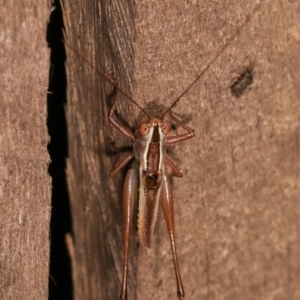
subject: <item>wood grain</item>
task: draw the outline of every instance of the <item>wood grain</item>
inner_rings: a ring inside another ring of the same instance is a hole
[[[187,299],[300,299],[300,290],[297,279],[300,275],[299,252],[300,179],[299,145],[300,133],[299,86],[300,60],[299,17],[300,1],[216,2],[208,1],[100,1],[78,1],[64,1],[68,65],[68,119],[70,156],[68,170],[74,229],[76,275],[74,275],[75,299],[117,299],[119,295],[122,260],[122,204],[121,195],[124,173],[112,180],[107,176],[114,160],[117,149],[129,144],[108,124],[107,115],[110,105],[111,86],[103,81],[94,69],[88,66],[74,51],[79,53],[104,73],[113,72],[123,90],[133,97],[142,107],[159,115],[180,95],[206,66],[210,65],[206,73],[181,100],[174,111],[195,130],[196,138],[170,148],[171,155],[184,172],[184,178],[173,180],[175,203],[175,217],[180,266]],[[132,240],[129,286],[129,299],[176,299],[176,287],[169,242],[163,216],[159,213],[153,246],[150,251],[140,248],[137,252],[135,236]],[[244,95],[237,99],[231,95],[229,87],[239,68],[255,61],[255,80]],[[141,121],[138,110],[121,96],[118,115],[131,127]]]
[[[49,12],[49,4],[37,5],[35,1],[16,1],[10,0],[1,2],[0,11],[0,67],[1,71],[0,82],[0,101],[1,105],[0,114],[0,299],[6,300],[17,299],[37,299],[46,300],[48,296],[49,262],[49,237],[51,181],[47,172],[49,160],[47,151],[48,137],[46,124],[47,110],[47,92],[49,68],[49,53],[46,43],[46,28]]]

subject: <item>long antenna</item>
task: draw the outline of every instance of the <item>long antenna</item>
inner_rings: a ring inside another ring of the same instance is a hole
[[[251,17],[258,9],[261,6],[262,2],[261,3],[257,5],[251,13],[251,14],[248,15],[242,25],[236,30],[235,34],[231,36],[226,44],[221,48],[217,54],[203,70],[195,79],[184,91],[173,103],[166,111],[162,116],[161,119],[163,119],[168,112],[176,105],[179,101],[191,88],[202,76],[208,69],[219,57],[223,52],[231,43],[235,37],[239,35],[241,29],[250,21]]]
[[[127,98],[139,108],[149,119],[151,118],[149,114],[134,100],[123,91],[112,79],[101,72],[91,63],[82,55],[70,46],[69,43],[68,44],[64,38],[62,41],[73,53],[74,53],[79,57],[88,65],[93,69],[103,78],[113,85],[119,92]]]

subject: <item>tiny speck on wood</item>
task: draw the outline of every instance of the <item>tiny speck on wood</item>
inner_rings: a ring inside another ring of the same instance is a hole
[[[253,82],[254,74],[254,63],[250,63],[249,65],[239,69],[241,70],[239,71],[237,76],[233,79],[232,83],[230,86],[231,94],[237,98],[239,98]]]

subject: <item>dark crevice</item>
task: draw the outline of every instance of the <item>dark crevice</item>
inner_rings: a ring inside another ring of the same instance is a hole
[[[52,178],[52,211],[50,227],[50,237],[51,241],[50,256],[49,295],[49,300],[72,300],[72,290],[71,267],[65,241],[65,234],[71,232],[72,227],[69,198],[67,187],[66,172],[66,159],[68,155],[67,125],[64,107],[66,103],[66,74],[65,67],[66,53],[62,42],[63,34],[63,24],[61,8],[58,0],[55,0],[47,30],[47,41],[51,51],[50,61],[51,63],[47,103],[48,113],[47,122],[48,130],[51,140],[48,146],[48,150],[51,160],[49,167],[49,173]]]

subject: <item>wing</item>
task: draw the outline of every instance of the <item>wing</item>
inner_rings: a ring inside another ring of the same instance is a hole
[[[139,169],[140,178],[138,218],[138,231],[139,241],[141,245],[146,246],[150,248],[157,217],[160,196],[161,190],[161,182],[162,174],[163,170],[155,173],[150,173],[144,170],[141,166]]]

